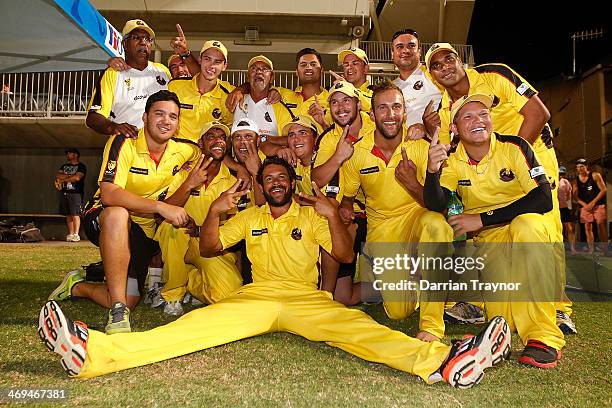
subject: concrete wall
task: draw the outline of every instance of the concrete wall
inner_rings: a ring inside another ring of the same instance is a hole
[[[0,213],[59,214],[59,194],[53,184],[55,175],[60,166],[66,161],[63,149],[14,149],[0,148]],[[82,150],[81,151],[81,162],[87,166],[88,171],[85,183],[85,199],[91,198],[97,187],[96,181],[101,162],[102,150],[92,149]]]

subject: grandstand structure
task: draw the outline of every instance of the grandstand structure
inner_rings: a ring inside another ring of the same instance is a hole
[[[393,78],[397,75],[391,60],[391,34],[400,28],[410,27],[419,32],[424,56],[430,44],[440,41],[451,42],[467,65],[473,66],[478,59],[467,39],[475,0],[229,0],[186,0],[178,2],[159,0],[89,0],[91,4],[119,31],[128,19],[140,18],[148,22],[156,32],[153,57],[156,61],[165,62],[171,53],[170,39],[176,36],[176,24],[180,23],[187,37],[190,49],[197,52],[204,41],[214,39],[222,41],[229,49],[228,68],[221,78],[237,85],[245,81],[246,63],[253,55],[264,54],[274,61],[277,85],[293,88],[298,85],[295,69],[295,52],[304,47],[312,47],[322,53],[325,70],[323,85],[327,86],[333,81],[327,70],[338,70],[336,53],[351,46],[359,46],[366,51],[370,60],[370,80],[373,84],[383,78]],[[85,195],[91,195],[106,138],[85,127],[84,120],[88,102],[97,80],[105,66],[108,56],[92,46],[75,45],[74,50],[55,54],[52,48],[46,55],[42,46],[34,52],[7,48],[12,41],[3,41],[0,46],[0,76],[4,90],[0,95],[0,213],[57,214],[57,199],[52,177],[63,160],[63,149],[70,145],[81,149],[81,160],[90,168]],[[567,164],[580,155],[595,163],[606,164],[612,148],[609,101],[604,97],[612,82],[609,66],[572,80],[551,84],[536,84],[552,115],[551,124],[560,136],[558,156]],[[41,0],[21,0],[20,8],[29,3],[39,14],[40,26],[46,17],[45,8],[51,3]],[[20,22],[7,18],[5,31],[21,37]]]

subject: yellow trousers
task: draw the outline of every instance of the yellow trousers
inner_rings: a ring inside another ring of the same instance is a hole
[[[415,245],[411,251],[430,256],[443,255],[436,252],[437,248],[433,243],[439,243],[443,244],[439,249],[448,253],[448,245],[453,239],[453,231],[442,214],[428,210],[415,204],[410,210],[400,216],[382,220],[373,220],[369,217],[365,251],[368,254],[368,243],[399,243],[403,242],[424,244],[423,246]],[[418,301],[414,297],[414,292],[406,291],[403,295],[397,291],[391,291],[381,290],[386,314],[392,319],[404,319],[414,312],[418,305],[420,310],[419,327],[420,331],[426,331],[440,338],[444,337],[445,327],[443,319],[444,302],[427,302],[427,293],[420,292]],[[391,281],[400,281],[402,276],[391,277]],[[400,275],[404,271],[395,271]]]
[[[161,294],[164,299],[169,302],[182,300],[187,291],[200,300],[206,303],[214,303],[228,296],[242,285],[242,278],[236,266],[236,255],[230,251],[213,258],[204,258],[199,255],[199,239],[192,238],[182,229],[174,228],[170,223],[161,223],[154,238],[159,242],[162,253],[162,258],[164,262],[163,276],[164,284]]]
[[[551,297],[548,302],[546,298],[562,293],[557,286],[559,278],[555,269],[556,260],[552,240],[555,232],[544,215],[528,213],[518,216],[509,224],[483,230],[473,239],[476,245],[485,244],[482,255],[487,257],[485,268],[481,273],[481,281],[490,282],[521,282],[522,288],[516,300],[510,295],[504,300],[484,293],[485,307],[488,316],[503,316],[509,323],[511,330],[516,330],[524,344],[531,340],[538,340],[558,350],[565,345],[564,335],[556,324],[555,301]],[[532,295],[535,301],[527,301]],[[531,253],[526,252],[533,247]],[[494,243],[502,244],[497,247]]]
[[[297,282],[268,281],[249,284],[239,289],[235,294],[212,305],[191,311],[175,321],[148,331],[108,335],[90,329],[85,363],[78,377],[88,378],[168,359],[242,339],[266,333],[283,331],[302,336],[313,341],[323,341],[331,346],[339,348],[366,360],[379,363],[420,376],[425,381],[436,371],[449,354],[450,347],[439,342],[423,342],[379,324],[362,311],[352,309],[332,300],[331,294]]]

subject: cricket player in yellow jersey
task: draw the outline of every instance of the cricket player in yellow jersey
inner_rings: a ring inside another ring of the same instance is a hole
[[[372,116],[377,128],[355,144],[352,157],[344,163],[346,186],[341,205],[349,215],[353,210],[353,199],[361,187],[365,196],[367,220],[366,254],[371,243],[409,242],[414,243],[448,243],[453,241],[453,232],[442,215],[424,208],[422,184],[425,176],[427,159],[428,145],[424,140],[410,141],[403,141],[403,126],[405,119],[404,99],[400,89],[389,82],[384,82],[374,89],[372,101]],[[444,334],[444,323],[442,319],[443,302],[420,302],[420,331],[416,338],[431,341],[441,338]],[[417,305],[412,293],[388,290],[382,290],[385,310],[388,316],[393,319],[403,319],[413,313]],[[432,249],[434,245],[429,245],[427,249]]]
[[[106,284],[87,283],[78,271],[70,272],[49,298],[55,300],[63,300],[72,297],[88,298],[109,309],[106,333],[130,332],[131,328],[129,314],[140,298],[147,272],[147,266],[152,255],[160,250],[154,238],[156,224],[154,218],[156,214],[175,227],[186,226],[190,218],[183,208],[165,203],[163,199],[168,193],[168,188],[174,176],[185,163],[197,159],[199,152],[197,145],[172,138],[178,126],[180,105],[176,94],[163,90],[151,95],[147,101],[143,118],[146,127],[140,130],[136,139],[120,135],[113,136],[106,144],[99,178],[100,188],[85,210],[83,225],[89,239],[100,248],[106,279]]]
[[[317,143],[316,158],[313,165],[312,178],[318,186],[325,186],[324,191],[328,197],[334,197],[340,202],[344,193],[345,176],[342,164],[352,156],[354,149],[353,145],[365,135],[374,131],[375,126],[367,113],[360,110],[360,106],[362,102],[361,94],[350,82],[338,81],[329,90],[329,103],[331,116],[333,121],[332,125],[321,134]],[[332,258],[325,255],[322,260],[322,267],[327,270],[328,275],[332,274],[332,270],[337,271],[337,278],[334,293],[334,299],[346,305],[353,305],[359,303],[362,299],[361,284],[353,284],[353,280],[356,270],[356,261],[350,264],[339,264]],[[361,253],[361,244],[365,241],[366,227],[365,198],[360,188],[354,201],[354,219],[349,225],[349,230],[354,238],[354,252]]]
[[[170,73],[164,65],[149,61],[152,46],[155,36],[154,31],[141,19],[127,21],[122,31],[123,38],[122,42],[125,52],[125,70],[119,71],[113,68],[107,68],[101,76],[90,101],[86,121],[86,125],[98,133],[106,135],[122,134],[128,137],[137,138],[138,130],[143,127],[143,114],[147,98],[157,91],[167,89],[170,78]]]
[[[315,196],[302,196],[312,205],[303,207],[294,202],[295,179],[292,167],[279,157],[264,161],[258,177],[268,201],[264,206],[248,208],[219,227],[221,214],[235,208],[240,196],[247,192],[238,190],[239,182],[212,203],[201,231],[200,250],[204,256],[213,256],[242,240],[246,240],[247,253],[253,265],[253,283],[240,288],[235,294],[212,305],[192,311],[172,323],[144,332],[108,336],[67,318],[55,302],[49,302],[42,308],[39,318],[39,334],[46,347],[62,356],[62,364],[69,375],[81,378],[89,378],[179,356],[246,338],[272,332],[289,332],[314,341],[322,341],[367,360],[380,363],[418,376],[428,383],[443,380],[458,388],[469,388],[482,380],[485,369],[503,361],[510,353],[510,332],[504,319],[496,316],[480,335],[457,342],[451,347],[439,342],[423,342],[379,324],[362,311],[349,308],[332,300],[331,293],[317,289],[319,248],[322,247],[340,261],[348,262],[353,258],[352,243],[334,203],[315,188]]]
[[[337,76],[333,71],[329,71],[340,81],[345,81],[351,83],[355,88],[359,90],[360,109],[364,112],[369,112],[371,108],[372,87],[367,80],[367,75],[369,71],[369,60],[365,51],[360,48],[354,47],[341,51],[338,55],[338,65],[342,67],[343,71],[342,77]]]
[[[316,141],[318,137],[318,130],[316,125],[312,119],[308,116],[296,116],[290,123],[286,124],[283,130],[283,134],[287,136],[287,144],[297,158],[297,165],[295,166],[296,178],[296,192],[310,195],[313,193],[311,179],[311,167],[314,154],[314,149]]]
[[[507,301],[496,300],[489,302],[485,294],[485,307],[489,316],[499,314],[507,319],[512,330],[516,329],[525,346],[519,362],[542,368],[556,367],[565,343],[562,332],[556,325],[554,297],[556,274],[554,267],[554,226],[545,221],[545,214],[551,210],[553,201],[549,182],[543,168],[530,144],[522,138],[493,132],[492,118],[489,113],[495,102],[494,95],[474,94],[455,100],[450,116],[452,132],[460,136],[460,142],[455,153],[449,155],[450,144],[440,144],[436,133],[431,142],[424,194],[427,207],[436,211],[444,210],[451,191],[457,191],[463,202],[465,213],[449,217],[448,221],[457,235],[473,232],[475,243],[513,243],[509,264],[505,268],[500,261],[494,269],[485,267],[480,274],[494,281],[520,282],[524,286],[521,292],[540,298],[528,299],[510,295]],[[534,247],[528,258],[524,248],[517,243],[528,243]],[[553,292],[535,295],[545,287],[553,288]],[[489,254],[492,263],[500,257]]]
[[[554,150],[551,130],[547,123],[550,113],[538,96],[536,90],[523,78],[509,67],[502,64],[486,64],[466,69],[452,46],[447,43],[438,43],[431,46],[425,57],[426,64],[434,80],[445,88],[438,117],[434,112],[425,122],[428,133],[432,134],[434,127],[440,125],[440,141],[445,144],[450,143],[450,113],[453,103],[461,97],[469,94],[480,93],[494,96],[494,105],[490,112],[495,132],[503,134],[518,135],[530,143],[544,167],[554,195],[559,182],[557,157]],[[545,217],[555,228],[555,242],[563,243],[563,229],[560,218],[558,200],[553,200],[553,210]],[[565,276],[565,255],[563,246],[558,244],[556,269],[560,275]],[[571,311],[571,302],[567,298],[557,304],[557,309],[569,315]]]
[[[211,40],[204,43],[200,52],[200,72],[192,78],[183,78],[173,79],[168,86],[168,89],[176,93],[181,101],[181,119],[179,129],[179,137],[194,141],[200,138],[200,132],[204,124],[213,121],[219,121],[230,127],[233,121],[233,115],[226,106],[226,101],[230,92],[234,90],[234,86],[225,81],[219,79],[220,74],[227,68],[227,59],[228,53],[226,48],[220,41]]]
[[[202,302],[213,303],[227,296],[242,285],[242,279],[236,264],[236,254],[228,251],[214,258],[199,258],[199,252],[186,258],[190,244],[190,236],[186,229],[177,229],[166,223],[162,223],[158,228],[155,237],[160,246],[164,263],[164,285],[160,292],[161,299],[153,301],[153,308],[163,304],[165,314],[177,316],[183,314],[182,302],[187,293]],[[223,163],[227,147],[227,142],[230,132],[226,126],[219,122],[209,122],[202,128],[202,136],[198,142],[202,152],[202,156],[191,170],[181,169],[170,186],[170,190],[175,192],[165,200],[169,204],[183,206],[193,221],[192,230],[202,225],[211,202],[236,183],[236,178],[230,174],[229,170]]]

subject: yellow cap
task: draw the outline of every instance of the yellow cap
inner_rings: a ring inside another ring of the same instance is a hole
[[[155,38],[155,34],[153,30],[149,26],[144,20],[137,19],[127,21],[123,28],[122,32],[122,36],[125,36],[131,32],[136,29],[141,29],[147,32],[152,37],[150,38]]]
[[[433,55],[440,51],[447,50],[453,52],[453,53],[458,55],[458,52],[453,48],[451,44],[447,43],[436,43],[432,45],[431,45],[426,54],[425,59],[426,66],[429,71],[430,69],[430,62]]]
[[[227,63],[228,50],[224,45],[224,44],[217,40],[209,40],[204,43],[201,49],[200,54],[200,55],[207,50],[211,48],[213,48],[219,50],[223,55]]]
[[[227,138],[230,134],[230,129],[224,124],[220,122],[216,121],[211,121],[213,122],[208,122],[204,124],[200,133],[200,135],[203,135],[211,129],[213,128],[217,128],[223,130]]]
[[[308,116],[304,115],[298,115],[293,118],[290,122],[285,125],[282,130],[283,136],[287,136],[290,127],[296,124],[303,126],[305,128],[313,130],[314,135],[318,135],[318,130],[316,125],[314,121]]]
[[[332,95],[336,92],[341,92],[348,96],[353,97],[359,98],[361,93],[357,90],[352,83],[345,81],[339,81],[334,84],[329,90],[328,99],[330,99]]]
[[[274,69],[272,61],[263,55],[259,55],[250,59],[248,63],[247,68],[248,70],[254,63],[258,62],[262,62],[268,65],[270,69]]]
[[[173,54],[168,58],[167,62],[167,66],[169,67],[173,59],[177,58],[182,59],[179,54]]]
[[[342,65],[346,56],[350,54],[354,55],[355,56],[364,62],[366,65],[369,64],[369,60],[365,51],[359,48],[355,47],[349,49],[341,51],[338,55],[338,65]]]
[[[461,108],[467,104],[471,102],[479,102],[483,104],[486,108],[490,108],[493,104],[493,97],[489,95],[485,94],[478,94],[473,94],[464,96],[454,102],[452,108],[450,117],[451,123],[455,123],[454,122],[455,117]]]

